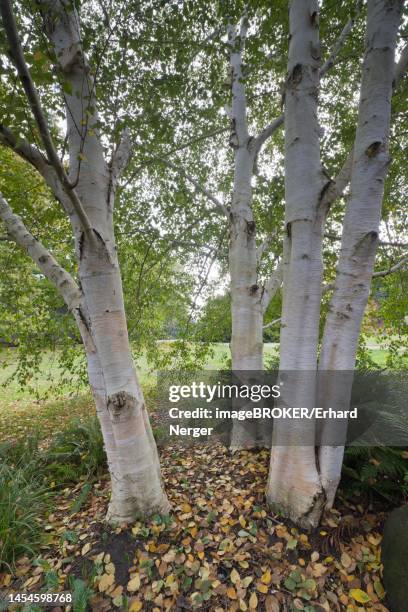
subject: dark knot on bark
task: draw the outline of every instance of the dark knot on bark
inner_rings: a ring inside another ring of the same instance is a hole
[[[131,395],[125,391],[120,391],[108,397],[107,407],[114,421],[122,421],[126,420],[136,403],[136,398]]]

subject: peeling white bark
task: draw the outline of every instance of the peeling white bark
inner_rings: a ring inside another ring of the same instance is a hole
[[[351,178],[351,191],[344,218],[341,248],[334,287],[324,331],[319,366],[320,370],[354,371],[357,346],[362,321],[369,294],[377,247],[384,185],[389,163],[388,147],[396,44],[403,3],[399,0],[369,0],[368,5],[365,59],[363,64],[359,111]],[[322,481],[326,494],[328,507],[332,506],[341,474],[343,447],[324,445],[325,437],[329,437],[335,423],[328,421],[323,428],[319,459]],[[332,406],[336,400],[337,389],[334,380],[333,385],[320,392],[320,406]],[[351,377],[347,388],[342,388],[342,401],[346,403],[351,396]]]
[[[322,277],[321,245],[326,208],[321,205],[321,196],[325,181],[320,162],[319,129],[317,118],[317,105],[319,85],[320,52],[318,18],[318,4],[316,0],[291,0],[289,13],[290,39],[285,103],[285,225],[287,233],[284,246],[283,267],[283,297],[280,351],[280,371],[294,372],[283,388],[282,402],[290,406],[315,406],[315,384],[312,373],[316,371]],[[275,422],[269,476],[266,494],[269,503],[297,522],[306,526],[314,526],[318,523],[324,502],[324,494],[316,464],[314,443],[315,427],[313,422]],[[290,444],[282,446],[282,438]]]

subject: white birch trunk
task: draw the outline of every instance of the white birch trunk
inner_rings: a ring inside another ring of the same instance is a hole
[[[68,136],[70,159],[70,180],[76,184],[76,190],[91,224],[94,234],[93,240],[73,221],[73,226],[76,238],[79,276],[89,319],[89,331],[96,349],[98,364],[97,369],[90,358],[90,373],[96,389],[102,388],[97,380],[103,379],[113,435],[113,440],[105,418],[101,424],[108,434],[107,452],[112,451],[107,463],[115,471],[111,474],[114,481],[108,519],[112,522],[125,522],[133,520],[137,512],[147,515],[157,512],[164,513],[168,511],[169,505],[162,486],[157,450],[153,440],[142,392],[135,371],[128,337],[120,272],[117,258],[113,226],[114,178],[106,162],[96,126],[97,116],[92,78],[81,48],[78,16],[72,8],[57,0],[43,5],[43,9],[47,33],[54,47],[64,79],[70,84],[71,93],[66,95]]]
[[[366,48],[362,74],[358,122],[355,142],[351,181],[351,190],[345,213],[342,236],[342,241],[334,288],[324,329],[319,369],[330,371],[354,371],[358,340],[362,321],[369,294],[379,236],[379,230],[384,184],[389,163],[388,148],[395,55],[398,29],[401,17],[402,0],[368,0],[367,12]],[[332,506],[340,479],[344,447],[324,445],[325,436],[330,437],[334,423],[329,421],[323,427],[319,459],[322,483],[326,493],[328,507]],[[320,407],[332,406],[336,399],[336,379],[326,377],[330,384],[320,394]],[[346,377],[348,387],[342,389],[342,401],[348,403],[351,393],[352,377]]]
[[[321,244],[325,210],[321,205],[321,196],[325,181],[321,168],[317,111],[320,56],[318,18],[318,4],[316,0],[291,0],[289,13],[290,37],[285,105],[285,221],[287,233],[284,248],[283,299],[280,350],[280,371],[293,372],[283,389],[282,402],[290,406],[315,406],[315,382],[313,374],[316,370],[322,278]],[[277,421],[274,426],[269,477],[266,492],[268,502],[295,521],[306,526],[315,526],[319,520],[324,503],[324,494],[316,464],[314,441],[314,421],[285,423]],[[286,444],[279,443],[283,438]]]
[[[238,185],[234,191],[234,201],[231,212],[229,261],[230,275],[232,325],[231,345],[232,370],[238,374],[253,371],[261,371],[263,367],[263,325],[262,290],[257,281],[257,265],[255,235],[255,227],[250,206],[240,206],[240,198],[244,199],[250,194],[240,191]],[[248,421],[242,422],[234,420],[233,424],[230,448],[234,450],[259,446],[265,446],[261,431],[256,422],[252,423]],[[244,187],[250,188],[250,182],[244,181]]]
[[[254,160],[250,145],[251,141],[248,134],[245,85],[243,81],[242,66],[242,54],[244,46],[247,25],[243,19],[238,39],[234,27],[229,27],[229,42],[231,46],[230,65],[231,72],[232,106],[231,110],[232,132],[230,141],[235,153],[234,182],[230,218],[230,234],[229,257],[232,329],[231,342],[232,370],[236,372],[260,371],[263,367],[263,327],[262,290],[258,283],[256,236],[256,229],[252,209],[252,187],[251,183]],[[240,422],[233,420],[230,449],[235,450],[263,445],[262,434],[256,423]]]

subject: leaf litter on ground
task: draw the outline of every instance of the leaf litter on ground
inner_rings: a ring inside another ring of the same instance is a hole
[[[269,455],[266,451],[243,451],[231,455],[223,445],[210,446],[169,446],[161,450],[164,480],[172,506],[171,517],[155,516],[148,523],[138,519],[131,525],[110,528],[104,521],[109,499],[109,480],[107,474],[94,486],[77,512],[72,512],[73,502],[88,485],[84,478],[78,485],[57,492],[53,511],[43,520],[44,540],[39,559],[30,559],[26,554],[17,560],[15,571],[5,567],[0,573],[0,592],[50,592],[51,582],[53,591],[68,591],[75,582],[83,597],[85,591],[90,610],[208,610],[214,612],[264,610],[271,612],[301,610],[307,612],[341,610],[352,612],[362,610],[386,611],[380,556],[381,530],[386,513],[342,501],[324,517],[321,526],[310,534],[267,510],[264,497]]]

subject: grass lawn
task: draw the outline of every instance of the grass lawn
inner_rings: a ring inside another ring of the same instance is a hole
[[[41,438],[46,437],[63,428],[67,422],[75,418],[85,417],[94,412],[93,402],[88,389],[78,384],[78,378],[74,375],[68,380],[61,380],[62,372],[58,364],[57,355],[51,352],[44,353],[40,371],[29,383],[26,387],[21,387],[15,379],[9,379],[17,365],[17,352],[11,348],[0,352],[0,440],[11,439],[22,436],[33,430],[38,430]],[[227,369],[230,352],[228,343],[214,343],[206,364],[206,369]],[[148,364],[146,358],[143,356],[137,359],[137,367],[142,386],[147,389],[155,385],[155,372]],[[387,350],[379,347],[374,338],[369,343],[372,358],[380,365],[385,365]],[[278,355],[278,343],[265,343],[264,348],[265,359]]]

